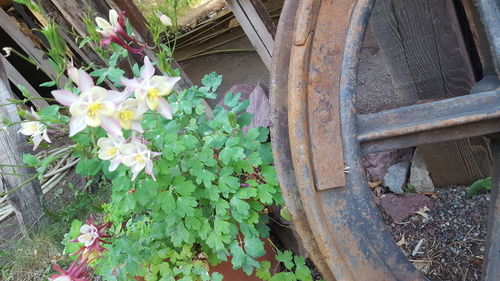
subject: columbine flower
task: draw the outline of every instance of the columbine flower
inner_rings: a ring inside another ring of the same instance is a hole
[[[146,145],[136,140],[132,140],[132,142],[127,144],[123,145],[122,150],[123,155],[122,158],[122,163],[131,168],[133,174],[132,179],[133,181],[144,168],[146,173],[152,176],[155,181],[155,177],[153,171],[153,163],[151,158],[159,154],[156,152],[152,152],[148,149]]]
[[[5,47],[1,49],[5,52],[5,57],[11,56],[10,55],[12,51],[12,47]]]
[[[91,273],[92,269],[87,265],[87,260],[80,257],[72,263],[68,270],[64,270],[55,263],[52,264],[53,269],[59,272],[59,274],[54,274],[49,277],[49,281],[90,281],[91,277]]]
[[[156,14],[159,19],[162,23],[163,24],[166,26],[172,26],[172,21],[169,17],[162,13],[158,11],[157,10]]]
[[[67,65],[67,70],[68,76],[78,87],[79,83],[79,70],[73,65],[73,61],[69,61]]]
[[[101,243],[107,243],[102,239],[111,237],[105,233],[104,229],[108,228],[110,224],[106,224],[99,226],[94,223],[94,219],[91,215],[86,224],[85,223],[80,229],[80,235],[75,239],[70,242],[78,242],[84,245],[76,252],[72,254],[74,255],[83,252],[87,251],[87,253],[98,253],[99,256],[106,248],[102,247]]]
[[[70,122],[70,130],[69,137],[73,136],[87,127],[85,126],[96,127],[100,126],[113,136],[122,136],[122,133],[119,122],[113,118],[116,110],[115,105],[117,101],[122,100],[125,93],[119,93],[115,91],[108,91],[100,86],[95,86],[93,81],[89,74],[80,69],[78,81],[81,94],[77,96],[67,90],[58,90],[52,91],[52,94],[57,101],[62,104],[70,107],[70,112],[72,116]]]
[[[154,75],[155,69],[147,56],[144,59],[144,66],[140,74],[140,78],[136,79],[125,79],[121,81],[127,88],[127,90],[134,91],[137,99],[142,107],[146,107],[152,110],[156,110],[163,116],[168,119],[172,119],[172,113],[171,108],[167,101],[163,97],[169,95],[177,82],[182,78],[178,77],[171,77]]]
[[[144,110],[139,108],[139,102],[135,99],[127,99],[118,105],[115,115],[115,117],[119,122],[122,128],[127,129],[132,129],[135,131],[142,133],[143,131],[142,127],[140,123],[144,112]]]
[[[100,17],[96,17],[95,21],[97,25],[96,31],[101,34],[102,38],[100,42],[100,46],[106,46],[113,42],[128,50],[129,52],[138,54],[143,52],[145,46],[142,45],[128,35],[125,30],[125,19],[124,14],[126,13],[122,11],[119,13],[112,8],[109,12],[109,21]],[[132,42],[138,46],[141,46],[138,48],[133,48],[122,39],[122,37],[126,40]]]
[[[34,146],[33,150],[36,150],[43,139],[44,140],[51,144],[51,141],[48,136],[47,130],[47,126],[41,122],[40,121],[27,121],[29,122],[25,122],[21,123],[21,128],[18,133],[20,133],[27,136],[31,136],[34,144]],[[32,116],[36,119],[39,120],[39,117],[37,113],[31,107],[31,112]]]
[[[99,158],[103,160],[110,160],[111,162],[109,167],[109,171],[114,171],[118,167],[121,162],[121,148],[124,144],[124,140],[121,138],[115,139],[117,138],[109,138],[103,137],[96,142],[100,149],[98,155]]]

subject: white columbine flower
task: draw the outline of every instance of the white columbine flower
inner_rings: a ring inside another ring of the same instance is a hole
[[[170,106],[164,97],[168,96],[171,92],[176,84],[181,78],[177,77],[162,76],[154,75],[155,70],[147,55],[144,59],[144,66],[140,74],[140,78],[136,79],[125,79],[121,81],[127,88],[127,90],[135,92],[135,96],[139,102],[141,107],[149,108],[154,111],[156,110],[163,116],[168,119],[172,119],[172,112]]]
[[[82,243],[86,247],[88,247],[93,244],[96,239],[99,238],[99,232],[97,228],[93,225],[84,224],[80,229],[81,234],[77,237],[78,242]]]
[[[100,17],[96,17],[95,19],[97,26],[96,31],[100,33],[105,37],[117,36],[117,32],[121,29],[121,26],[118,20],[119,16],[116,10],[110,8],[109,13],[109,22],[105,19]]]
[[[98,157],[103,160],[110,160],[111,162],[109,167],[109,171],[114,171],[118,167],[121,162],[121,148],[124,144],[124,140],[121,138],[112,138],[102,137],[97,142],[99,149]]]
[[[100,86],[95,86],[93,81],[89,74],[79,69],[78,84],[81,94],[77,96],[67,90],[58,90],[52,91],[52,94],[57,101],[65,106],[69,106],[69,110],[72,116],[69,124],[70,130],[69,137],[73,136],[84,129],[88,126],[93,127],[101,127],[107,131],[111,136],[122,136],[122,133],[119,122],[113,118],[116,110],[115,103],[123,99],[123,95],[128,93],[119,93],[115,91],[108,91]]]
[[[144,110],[140,110],[138,101],[135,99],[127,99],[119,104],[115,114],[115,117],[119,122],[122,128],[127,129],[132,129],[135,131],[142,133],[143,131],[140,122],[143,116]]]
[[[33,150],[36,150],[43,139],[44,140],[51,144],[51,141],[48,136],[47,130],[47,126],[41,122],[39,121],[27,121],[29,122],[25,122],[21,123],[21,129],[18,131],[22,134],[27,136],[31,136],[34,144],[34,146]],[[36,119],[40,119],[39,118],[38,114],[31,108],[31,113]]]
[[[122,146],[122,151],[123,155],[122,158],[122,163],[131,168],[133,174],[132,179],[133,181],[139,173],[144,169],[146,173],[150,175],[155,179],[153,171],[153,166],[152,157],[158,154],[149,150],[146,145],[134,139],[133,141]]]

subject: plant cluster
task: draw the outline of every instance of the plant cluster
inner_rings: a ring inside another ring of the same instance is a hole
[[[262,280],[313,280],[303,258],[292,256],[291,252],[279,252],[277,258],[288,271],[271,276],[270,262],[256,260],[265,254],[264,241],[269,237],[268,214],[274,206],[283,204],[273,163],[268,128],[248,128],[253,117],[245,111],[249,104],[248,100],[240,101],[240,94],[228,93],[224,98],[224,106],[216,106],[210,119],[201,100],[217,98],[216,92],[223,78],[215,73],[204,76],[201,85],[175,92],[175,85],[180,79],[168,65],[171,55],[166,45],[159,46],[164,55],[156,65],[143,53],[148,46],[135,40],[130,32],[123,12],[110,10],[109,20],[99,18],[95,20],[97,26],[89,25],[99,35],[100,39],[84,38],[83,43],[99,40],[104,52],[111,52],[107,66],[88,73],[83,68],[77,69],[65,56],[65,45],[57,40],[55,31],[49,34],[59,43],[50,47],[51,57],[64,58],[65,64],[55,63],[59,73],[66,72],[70,80],[58,90],[52,91],[53,98],[61,105],[52,105],[38,112],[24,112],[21,133],[30,137],[36,147],[50,141],[49,134],[68,135],[75,144],[68,153],[80,158],[76,170],[80,175],[90,177],[103,177],[111,181],[111,202],[104,206],[105,223],[97,225],[92,218],[85,223],[74,221],[65,241],[66,251],[75,257],[74,263],[66,270],[54,264],[54,269],[60,273],[51,276],[49,280],[89,280],[91,273],[99,274],[106,280],[132,280],[139,277],[149,280],[222,280],[223,276],[216,272],[210,273],[209,266],[230,260],[234,269],[241,269],[249,275],[255,272]],[[131,67],[134,77],[125,78],[125,71],[117,67],[117,59],[126,59],[131,53],[143,56],[143,67],[135,64]],[[54,159],[40,160],[31,155],[24,155],[25,162],[41,174]],[[103,86],[105,80],[111,82],[114,89]],[[61,85],[59,78],[55,80],[51,85]]]

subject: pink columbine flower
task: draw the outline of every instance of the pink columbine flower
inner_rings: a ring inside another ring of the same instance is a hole
[[[41,142],[44,140],[49,143],[51,143],[51,141],[48,136],[47,127],[46,125],[39,121],[29,121],[21,123],[21,128],[18,133],[20,133],[27,136],[31,136],[34,144],[34,146],[33,150],[36,150]],[[35,112],[33,108],[31,108],[31,114],[35,119],[40,120],[39,115]]]
[[[133,174],[132,179],[133,181],[140,172],[144,169],[146,173],[150,175],[155,180],[153,169],[153,163],[152,158],[160,154],[161,153],[150,151],[145,144],[137,140],[133,139],[130,143],[123,145],[122,152],[122,163],[127,166],[131,168]]]
[[[154,75],[155,69],[147,56],[144,59],[144,66],[140,74],[140,78],[132,79],[123,79],[122,82],[128,91],[133,91],[137,100],[140,102],[140,106],[153,110],[157,110],[161,115],[168,119],[172,119],[172,111],[168,102],[163,98],[169,95],[172,91],[175,85],[181,78],[179,77],[174,77]]]
[[[71,265],[67,270],[64,270],[55,263],[52,264],[53,269],[59,272],[59,274],[54,274],[49,277],[49,281],[90,281],[92,269],[88,265],[86,260],[79,256]]]
[[[90,253],[95,252],[99,254],[106,250],[101,244],[107,242],[102,239],[111,237],[105,233],[105,229],[109,227],[109,224],[106,224],[99,226],[95,224],[93,216],[90,216],[86,224],[83,225],[80,229],[80,235],[75,239],[70,242],[78,242],[84,245],[76,252],[72,254],[74,255],[86,251]]]
[[[145,46],[140,44],[135,40],[128,35],[125,30],[125,13],[126,12],[122,11],[118,14],[116,10],[112,9],[109,12],[109,21],[100,17],[96,17],[95,21],[97,25],[96,31],[101,34],[102,38],[100,42],[100,47],[107,46],[112,42],[113,42],[128,50],[128,51],[132,53],[139,54],[143,53]],[[125,42],[125,40],[133,43],[140,48],[134,48]]]
[[[52,91],[52,94],[57,101],[63,105],[68,106],[71,114],[69,137],[73,136],[84,129],[88,126],[93,127],[101,127],[107,131],[111,136],[123,136],[119,123],[114,117],[116,110],[115,103],[123,99],[124,95],[128,95],[126,92],[120,93],[116,91],[107,90],[99,86],[95,86],[93,81],[89,74],[82,70],[79,70],[78,83],[78,87],[82,93],[78,96],[67,90],[58,90]]]

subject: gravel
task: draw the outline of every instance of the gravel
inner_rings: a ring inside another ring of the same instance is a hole
[[[430,210],[420,214],[414,214],[400,223],[395,223],[383,212],[384,220],[392,232],[394,240],[415,266],[419,269],[431,280],[480,280],[484,252],[487,223],[488,206],[490,198],[488,194],[479,194],[470,199],[466,197],[467,186],[456,187],[438,188],[432,199],[434,207]]]

